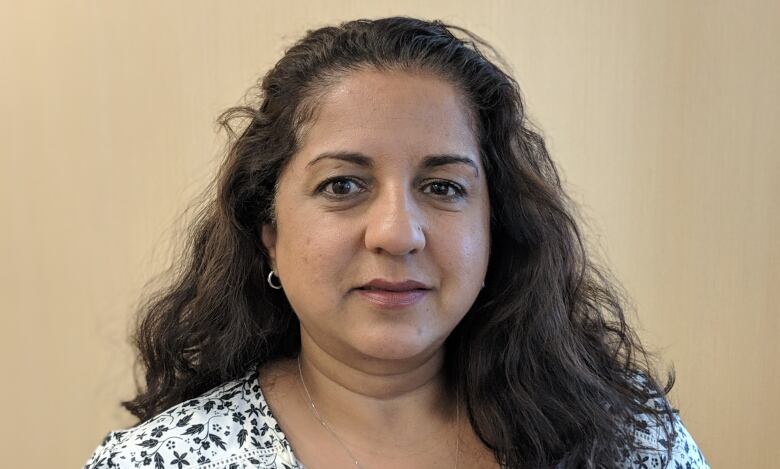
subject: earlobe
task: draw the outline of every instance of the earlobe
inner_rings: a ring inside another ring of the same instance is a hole
[[[261,239],[264,246],[268,252],[270,258],[271,266],[274,270],[276,267],[276,249],[275,251],[277,234],[276,229],[269,224],[263,224],[261,228]]]

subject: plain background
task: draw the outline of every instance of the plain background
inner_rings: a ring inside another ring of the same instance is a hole
[[[186,217],[181,215],[208,182],[222,156],[225,135],[216,133],[217,113],[240,102],[243,95],[305,30],[350,19],[401,14],[448,21],[469,28],[499,48],[521,85],[531,118],[542,130],[569,189],[590,222],[588,236],[633,298],[638,314],[631,319],[641,336],[679,375],[671,398],[708,460],[717,468],[776,467],[780,458],[780,356],[778,352],[780,283],[780,99],[780,1],[507,1],[399,0],[391,2],[335,1],[321,3],[241,1],[7,2],[0,17],[0,120],[0,290],[3,423],[0,432],[3,467],[80,467],[109,430],[123,428],[134,421],[117,403],[133,396],[132,353],[127,342],[128,328],[145,284],[167,265]]]

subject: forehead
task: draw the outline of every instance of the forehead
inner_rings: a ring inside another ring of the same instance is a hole
[[[355,151],[375,157],[396,155],[412,157],[438,153],[467,154],[477,159],[477,144],[462,94],[449,82],[430,74],[380,71],[358,71],[345,76],[327,90],[316,103],[317,111],[307,131],[297,159],[304,165],[321,153],[332,151]]]

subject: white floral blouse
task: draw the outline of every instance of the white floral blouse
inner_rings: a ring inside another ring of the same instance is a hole
[[[109,432],[87,461],[83,469],[134,468],[165,469],[245,469],[254,468],[277,469],[305,469],[304,465],[297,460],[290,445],[265,400],[259,385],[257,369],[253,366],[243,377],[223,384],[198,397],[178,404],[147,421],[132,428]],[[674,427],[678,435],[669,469],[690,469],[709,468],[708,464],[677,414]],[[653,469],[667,466],[665,452],[630,453],[626,450],[620,463],[625,469]],[[663,432],[653,432],[649,420],[640,416],[639,420],[649,423],[645,428],[636,430],[636,434],[651,447],[662,448]]]

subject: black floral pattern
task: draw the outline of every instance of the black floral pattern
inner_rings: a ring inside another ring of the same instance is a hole
[[[652,449],[631,452],[626,448],[621,448],[619,452],[621,457],[618,461],[619,467],[626,469],[657,469],[665,467],[672,469],[709,469],[710,467],[704,456],[683,424],[678,412],[674,411],[673,430],[676,435],[674,442],[671,461],[669,461],[665,448],[668,444],[665,433],[649,416],[642,414],[635,416],[634,428],[634,436],[642,444]],[[652,403],[656,409],[661,410],[664,404],[662,398],[655,398]]]
[[[256,367],[252,366],[243,377],[223,384],[197,397],[174,406],[151,419],[133,428],[109,432],[87,461],[83,469],[134,468],[167,469],[243,469],[254,468],[277,469],[306,469],[296,458],[288,441],[266,402],[259,385]],[[626,469],[656,469],[667,465],[666,455],[662,448],[665,443],[663,432],[655,427],[649,417],[641,415],[636,417],[634,434],[644,444],[657,449],[632,453],[623,447],[620,452],[620,466]],[[677,434],[670,469],[692,469],[709,468],[708,464],[677,414],[673,426]],[[659,397],[653,405],[663,406],[664,402]]]

